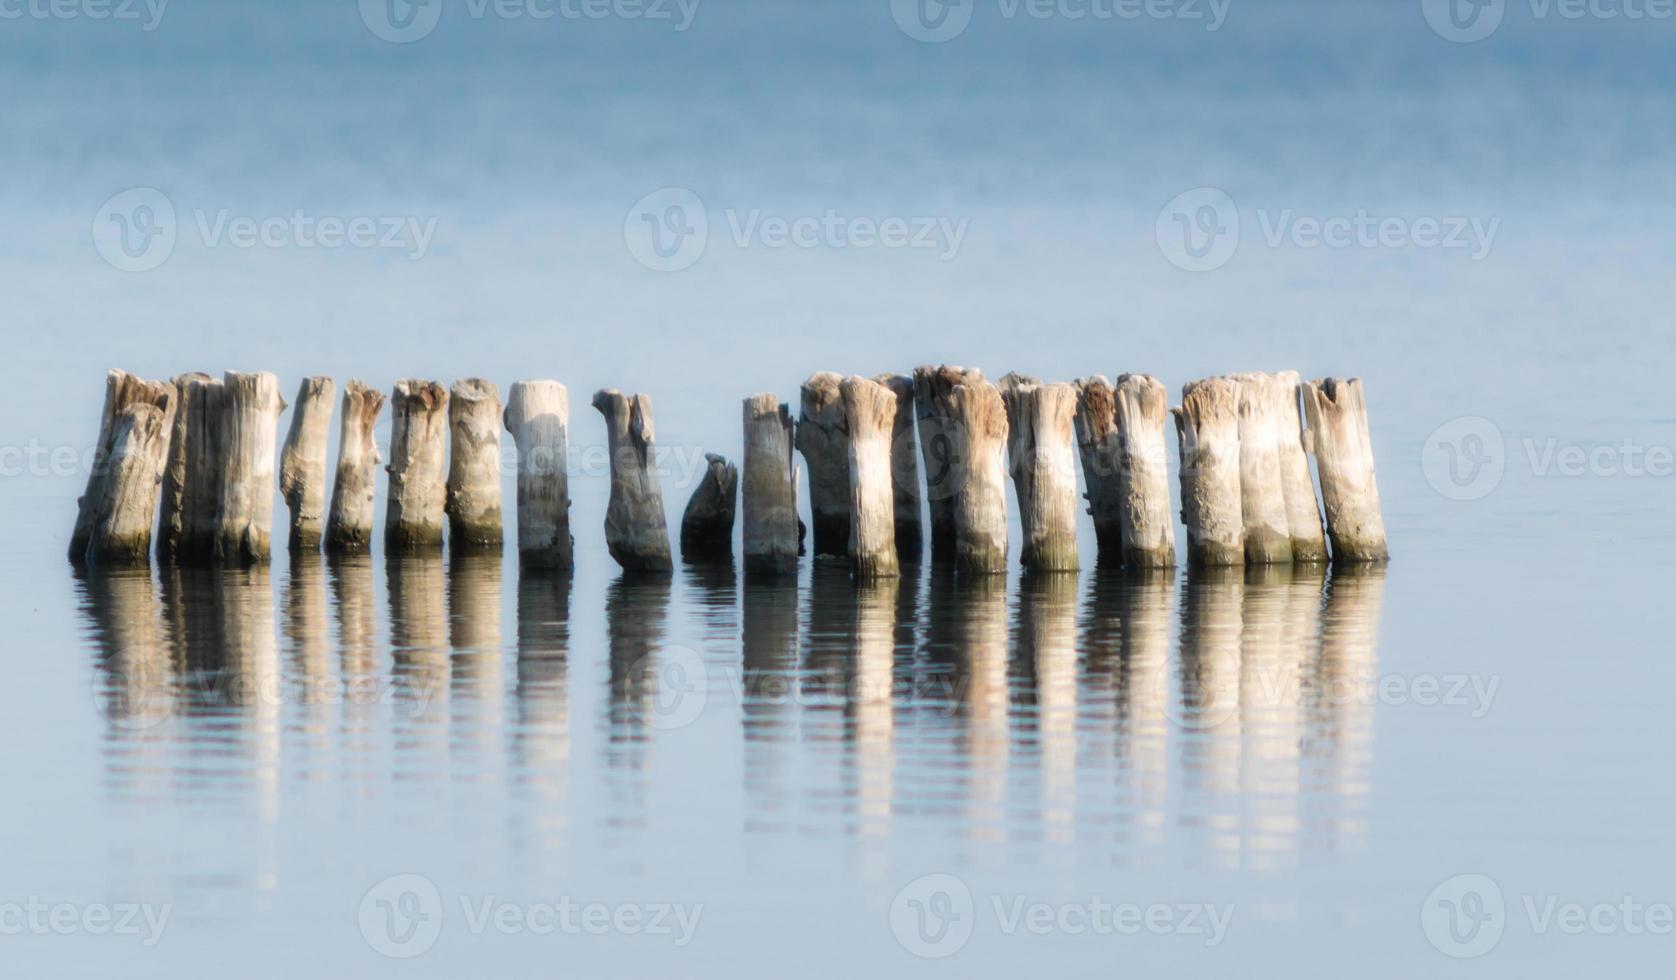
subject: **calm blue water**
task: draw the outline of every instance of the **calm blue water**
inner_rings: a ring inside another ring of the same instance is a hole
[[[1668,788],[1672,518],[1672,60],[1676,21],[1539,16],[1519,0],[1485,41],[1456,45],[1429,28],[1419,3],[1233,2],[1218,31],[1184,19],[1041,18],[978,1],[966,31],[941,45],[910,39],[885,3],[701,3],[686,30],[642,19],[506,19],[446,0],[432,33],[406,44],[380,40],[355,3],[175,3],[156,22],[0,19],[0,273],[11,367],[0,395],[0,534],[11,682],[1,686],[0,957],[21,976],[692,976],[1103,973],[1156,968],[1183,975],[1653,976],[1672,959],[1674,793]],[[603,385],[652,394],[672,519],[707,451],[739,456],[739,399],[824,369],[869,373],[941,360],[1058,378],[1148,370],[1171,386],[1215,372],[1283,368],[1364,377],[1394,562],[1380,575],[1197,576],[1140,582],[1096,575],[973,590],[921,569],[892,588],[855,590],[840,569],[807,562],[795,589],[682,568],[665,587],[622,582],[603,547],[603,429],[585,399]],[[558,377],[571,389],[577,571],[571,580],[521,576],[516,561],[289,561],[246,574],[75,575],[62,559],[108,367],[154,376],[229,368],[366,379]],[[1195,188],[1219,188],[1237,209],[1237,249],[1212,271],[1185,272],[1161,208]],[[394,224],[393,247],[312,247],[289,221]],[[1308,224],[1359,215],[1394,220],[1392,241],[1312,247]],[[172,246],[141,244],[132,188],[152,188],[174,213]],[[856,218],[932,228],[932,248],[864,246]],[[831,213],[847,230],[778,246],[771,223]],[[1495,227],[1484,247],[1423,247],[1424,229]],[[230,227],[287,218],[274,243],[239,247]]]

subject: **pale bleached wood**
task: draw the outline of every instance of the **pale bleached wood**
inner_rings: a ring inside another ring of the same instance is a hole
[[[1188,530],[1189,560],[1196,566],[1206,567],[1243,565],[1244,545],[1239,463],[1238,386],[1226,378],[1212,378],[1185,384],[1181,406],[1173,410],[1177,426],[1181,464],[1182,519]]]
[[[1279,455],[1280,385],[1272,375],[1262,372],[1246,372],[1228,377],[1238,386],[1238,432],[1240,463],[1240,485],[1246,561],[1248,565],[1290,564],[1293,559]]]
[[[801,409],[795,432],[795,445],[803,457],[809,481],[813,552],[817,555],[844,556],[849,544],[849,490],[847,433],[840,388],[843,378],[832,372],[819,372],[809,377],[801,387]]]
[[[165,465],[175,400],[172,385],[167,385],[171,392],[159,402],[136,400],[125,405],[117,411],[113,442],[94,510],[96,514],[86,556],[90,564],[144,564],[148,561],[157,509],[160,482]]]
[[[288,506],[290,517],[288,545],[293,550],[313,551],[319,547],[326,517],[326,472],[329,432],[335,389],[334,383],[330,377],[316,376],[305,378],[300,384],[293,409],[291,423],[281,454],[279,483],[282,498]]]
[[[1108,379],[1101,375],[1078,380],[1077,410],[1074,418],[1076,439],[1086,487],[1085,496],[1095,532],[1097,547],[1097,564],[1118,567],[1123,563],[1122,532],[1123,495],[1121,473],[1121,443],[1118,435],[1116,395]]]
[[[438,382],[415,379],[397,381],[390,401],[391,425],[388,494],[385,534],[387,547],[392,551],[435,550],[442,546],[446,499],[448,424],[448,391]]]
[[[847,470],[850,487],[848,520],[850,538],[847,548],[856,578],[863,581],[899,575],[895,530],[895,507],[891,457],[892,435],[897,412],[896,394],[880,383],[855,375],[842,382],[841,395],[847,430]]]
[[[731,563],[733,556],[732,545],[739,475],[737,467],[719,454],[706,454],[707,469],[700,477],[684,511],[681,526],[681,552],[684,561]]]
[[[1169,415],[1167,389],[1153,376],[1142,374],[1122,374],[1114,387],[1118,441],[1121,505],[1119,510],[1124,566],[1130,568],[1173,568],[1176,562],[1174,521],[1171,509],[1168,476],[1168,455],[1165,432]]]
[[[626,396],[613,388],[595,392],[592,403],[606,420],[612,484],[604,527],[609,552],[626,572],[665,573],[672,571],[673,565],[660,484],[656,470],[655,435],[650,397],[643,394]]]
[[[919,459],[915,436],[915,395],[913,378],[908,375],[887,373],[876,376],[873,380],[888,387],[897,401],[891,436],[891,456],[896,550],[901,561],[918,561],[921,555],[924,538],[919,477]]]
[[[995,385],[982,380],[969,384],[957,384],[943,396],[943,434],[949,439],[950,480],[960,487],[955,499],[955,565],[958,573],[974,575],[1005,575],[1007,546],[1006,465],[1004,460],[1008,431],[1005,407]]]
[[[450,546],[452,550],[475,549],[499,550],[503,541],[502,499],[500,469],[501,404],[498,389],[493,383],[478,377],[459,380],[451,388],[449,401],[450,453],[445,509],[450,525]]]
[[[1297,371],[1283,371],[1275,374],[1277,452],[1279,456],[1282,486],[1294,561],[1309,563],[1325,562],[1328,554],[1322,515],[1304,446],[1300,409],[1300,379]]]
[[[327,548],[330,552],[346,554],[366,551],[370,546],[374,528],[377,468],[382,459],[373,434],[386,399],[382,393],[352,379],[347,383],[342,401],[338,458],[327,525]]]
[[[917,432],[925,471],[925,495],[930,527],[930,551],[934,564],[955,559],[957,534],[955,515],[958,496],[964,484],[964,468],[953,459],[953,438],[947,420],[947,395],[956,385],[982,383],[983,377],[981,370],[946,365],[934,366],[917,367],[914,373],[914,406],[917,422]]]
[[[797,478],[793,461],[793,427],[788,407],[770,392],[743,399],[744,446],[742,492],[744,564],[747,574],[779,575],[796,573],[801,536],[796,497]]]
[[[1042,384],[1039,380],[1010,372],[998,384],[1007,416],[1009,465],[1019,505],[1023,538],[1020,555],[1021,566],[1031,571],[1077,571],[1080,567],[1076,536],[1077,493],[1073,441],[1073,421],[1077,405],[1077,388],[1067,383]]]
[[[85,562],[95,526],[104,516],[99,509],[109,503],[109,493],[105,485],[110,474],[110,462],[114,454],[123,410],[135,403],[151,404],[161,412],[172,413],[176,399],[175,389],[171,383],[147,381],[125,371],[111,370],[107,375],[99,429],[85,490],[78,501],[78,512],[68,550],[69,558],[74,562]],[[167,430],[164,439],[166,452]]]
[[[1383,561],[1389,558],[1376,478],[1365,398],[1361,379],[1324,378],[1303,384],[1302,390],[1307,432],[1306,446],[1315,454],[1334,563]]]
[[[163,477],[156,549],[159,561],[165,564],[208,564],[213,558],[216,535],[216,513],[219,505],[222,455],[220,418],[225,406],[225,386],[222,380],[198,371],[177,376],[173,382],[177,392],[177,405],[172,423],[168,458]]]
[[[569,527],[568,460],[569,393],[563,384],[548,379],[516,382],[510,389],[504,416],[505,428],[511,433],[518,452],[517,488],[518,536],[521,564],[531,568],[570,569],[573,564],[573,537]]]
[[[279,416],[287,406],[281,395],[277,376],[267,372],[248,373],[229,371],[224,373],[225,407],[221,414],[222,470],[217,517],[216,562],[235,567],[266,563],[271,557],[271,535]]]

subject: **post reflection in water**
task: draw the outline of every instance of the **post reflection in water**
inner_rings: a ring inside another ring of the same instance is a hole
[[[1089,661],[1089,683],[1103,682],[1110,690],[1112,720],[1108,745],[1116,760],[1118,841],[1128,849],[1145,852],[1164,841],[1169,797],[1169,764],[1171,676],[1169,668],[1175,582],[1174,570],[1145,569],[1131,572],[1105,571],[1097,573],[1092,583],[1083,652]]]
[[[327,571],[337,631],[338,657],[343,698],[340,730],[343,734],[346,778],[369,785],[383,778],[369,763],[376,749],[384,685],[380,681],[377,607],[374,589],[374,571],[371,558],[364,554],[332,555],[327,558]]]
[[[1008,720],[1010,695],[1007,672],[1007,615],[1005,578],[1001,576],[978,576],[947,582],[946,604],[936,610],[950,615],[957,644],[955,660],[957,703],[962,729],[960,744],[964,775],[964,799],[969,836],[976,841],[997,842],[1006,837],[1006,795],[1009,758]]]
[[[647,792],[645,771],[653,735],[649,722],[660,709],[660,651],[665,635],[671,583],[666,577],[623,576],[609,585],[606,598],[606,620],[609,654],[609,699],[605,716],[607,727],[604,749],[605,776],[608,784],[605,821],[613,829],[637,829],[644,826]]]
[[[1297,848],[1300,747],[1305,728],[1301,707],[1308,666],[1313,656],[1313,633],[1309,623],[1318,608],[1323,566],[1266,565],[1246,568],[1242,609],[1242,659],[1240,685],[1242,748],[1242,794],[1246,809],[1241,866],[1255,868],[1272,868]]]
[[[1206,834],[1204,845],[1219,863],[1236,864],[1240,847],[1239,791],[1242,738],[1240,694],[1241,644],[1243,637],[1243,570],[1238,568],[1194,568],[1188,576],[1181,608],[1178,718],[1182,734],[1181,755],[1188,798],[1187,826],[1202,828]]]
[[[289,726],[300,734],[290,764],[304,780],[316,780],[331,770],[331,757],[335,752],[333,724],[338,707],[337,674],[331,663],[331,643],[324,571],[319,554],[294,555],[284,592],[283,632],[285,637],[288,669],[298,705]]]
[[[1078,704],[1077,691],[1078,665],[1076,623],[1079,577],[1075,571],[1025,574],[1019,586],[1016,663],[1027,678],[1021,694],[1020,732],[1021,759],[1015,768],[1027,768],[1032,761],[1040,782],[1039,801],[1043,834],[1050,843],[1070,843],[1075,837]]]
[[[745,829],[747,833],[776,833],[788,830],[787,781],[793,720],[791,700],[787,695],[795,681],[798,635],[798,586],[790,576],[746,576],[742,588],[742,631],[743,691],[742,717]]]
[[[88,623],[86,631],[95,651],[94,705],[107,724],[104,754],[107,789],[118,799],[142,806],[160,801],[168,790],[158,779],[168,761],[169,721],[177,706],[176,676],[179,666],[165,640],[151,574],[148,568],[77,569],[75,573],[81,611]]]
[[[523,568],[519,572],[517,602],[517,723],[512,733],[513,778],[535,805],[513,809],[513,836],[540,853],[556,850],[564,843],[568,827],[567,800],[571,746],[568,693],[570,592],[573,583],[568,571]]]
[[[1380,565],[1335,569],[1327,584],[1321,617],[1319,666],[1311,721],[1317,740],[1311,740],[1310,764],[1328,802],[1326,830],[1335,849],[1359,845],[1366,833],[1365,810],[1371,785],[1373,715],[1377,692],[1377,637],[1387,569]]]
[[[849,743],[846,756],[849,772],[847,795],[854,803],[855,831],[865,843],[864,859],[871,874],[884,874],[884,850],[878,843],[889,836],[894,800],[894,686],[899,593],[903,584],[896,577],[856,584],[853,594],[849,656],[846,660],[846,733]]]
[[[479,752],[490,758],[501,758],[500,739],[504,721],[502,713],[502,563],[500,554],[478,550],[453,553],[449,563],[449,638],[452,651],[450,697],[452,729],[451,748],[455,778],[473,781],[492,779],[497,767],[479,762]]]
[[[391,722],[395,755],[395,779],[407,781],[431,781],[445,778],[448,766],[448,710],[450,669],[443,561],[439,554],[388,555],[385,562],[390,618],[391,658]]]

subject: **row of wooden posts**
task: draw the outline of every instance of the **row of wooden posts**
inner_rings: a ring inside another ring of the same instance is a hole
[[[1361,381],[1328,378],[1302,384],[1295,372],[1241,374],[1189,382],[1172,410],[1161,382],[1139,373],[1047,384],[1013,373],[992,384],[976,369],[930,366],[875,378],[818,373],[803,383],[799,419],[771,393],[743,400],[744,469],[713,453],[681,521],[681,550],[686,559],[731,560],[736,500],[742,498],[744,565],[749,573],[796,573],[805,531],[798,517],[799,451],[807,468],[815,554],[848,556],[858,578],[890,576],[923,553],[923,500],[933,560],[974,575],[1005,572],[1008,541],[1006,479],[1013,479],[1023,533],[1021,563],[1031,571],[1078,569],[1076,467],[1079,456],[1101,561],[1128,567],[1171,567],[1177,563],[1165,449],[1166,418],[1173,413],[1179,446],[1182,513],[1194,566],[1327,561],[1345,562],[1384,561],[1387,553]],[[80,563],[144,563],[154,547],[161,563],[245,565],[269,560],[278,419],[287,406],[274,374],[227,372],[221,380],[196,372],[163,382],[110,372],[95,459],[80,506],[69,555]],[[517,538],[524,564],[568,569],[573,558],[568,478],[569,394],[556,380],[519,381],[502,407],[495,385],[472,377],[445,388],[435,381],[399,380],[392,391],[385,541],[391,551],[439,549],[445,534],[455,550],[502,547],[500,429],[509,431],[517,447]],[[372,541],[378,452],[372,433],[386,396],[352,380],[343,391],[338,462],[327,504],[327,447],[335,385],[329,377],[303,380],[278,462],[279,489],[290,510],[290,548],[364,551]],[[604,532],[610,554],[630,573],[672,570],[649,396],[606,389],[591,399],[607,424],[611,487]],[[1306,453],[1314,454],[1325,514],[1318,502]]]

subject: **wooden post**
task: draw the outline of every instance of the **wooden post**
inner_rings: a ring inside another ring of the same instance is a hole
[[[1300,379],[1297,371],[1282,371],[1275,374],[1276,435],[1283,493],[1287,515],[1287,525],[1295,562],[1318,563],[1327,561],[1328,553],[1320,507],[1305,450],[1300,411]]]
[[[1116,395],[1109,381],[1101,374],[1077,381],[1078,393],[1075,432],[1086,488],[1087,511],[1093,520],[1097,544],[1097,563],[1118,567],[1123,561],[1122,538],[1122,514],[1124,502],[1121,474],[1121,444],[1118,436]]]
[[[1133,568],[1173,568],[1176,562],[1175,534],[1168,481],[1168,459],[1165,434],[1168,398],[1165,386],[1150,374],[1125,374],[1118,377],[1114,392],[1120,457],[1118,463],[1122,504],[1119,511],[1124,565]]]
[[[864,581],[898,576],[899,570],[894,521],[895,506],[892,471],[892,434],[897,413],[897,396],[886,386],[858,375],[843,380],[841,390],[843,412],[847,422],[847,465],[850,503],[847,519],[851,535],[847,546],[856,579]]]
[[[517,488],[518,539],[521,565],[531,568],[570,569],[573,565],[573,537],[570,531],[567,463],[569,406],[567,388],[555,380],[517,381],[510,390],[504,417],[505,428],[511,433],[518,451]]]
[[[1244,547],[1239,465],[1238,386],[1226,378],[1212,378],[1185,384],[1181,406],[1173,410],[1177,427],[1181,464],[1182,519],[1188,530],[1189,556],[1193,565],[1206,567],[1243,565]]]
[[[209,564],[215,551],[216,513],[219,503],[223,451],[220,419],[225,406],[225,386],[221,379],[197,372],[178,375],[173,382],[178,394],[162,487],[157,546],[159,561],[166,564]]]
[[[813,554],[818,555],[845,556],[849,542],[849,506],[848,439],[840,388],[843,379],[835,373],[819,372],[809,377],[801,386],[801,411],[795,431],[795,445],[804,458],[808,475],[813,526]]]
[[[217,517],[216,562],[227,566],[238,567],[267,563],[270,559],[278,417],[287,407],[281,395],[277,376],[267,372],[248,373],[229,371],[224,373],[225,407],[221,415],[221,445],[224,452]]]
[[[501,405],[497,388],[492,382],[479,378],[468,378],[455,383],[450,390],[449,417],[451,434],[449,471],[447,480],[445,510],[449,518],[451,549],[500,549],[503,539],[500,468]]]
[[[1073,440],[1073,420],[1077,406],[1077,388],[1067,383],[1042,384],[1039,380],[1010,372],[999,384],[1008,422],[1008,457],[1019,505],[1022,531],[1021,565],[1031,571],[1077,571],[1080,567],[1076,538],[1077,497]]]
[[[874,380],[888,388],[897,400],[891,435],[891,459],[894,509],[895,543],[899,558],[903,561],[918,561],[923,548],[923,535],[917,449],[915,443],[914,383],[912,376],[886,373],[876,376]]]
[[[970,384],[958,384],[944,396],[946,408],[942,434],[947,437],[952,470],[950,480],[961,487],[955,499],[955,564],[958,573],[974,575],[1004,575],[1006,570],[1007,530],[1005,447],[1008,431],[1005,407],[995,385],[980,380]]]
[[[167,413],[172,427],[172,413],[176,399],[175,390],[169,382],[149,382],[122,370],[111,370],[107,375],[98,436],[84,493],[78,500],[78,513],[68,551],[69,560],[80,563],[87,559],[95,527],[105,516],[99,509],[108,503],[109,492],[106,486],[111,470],[111,463],[120,429],[134,424],[122,422],[121,415],[131,405],[139,403],[152,405],[161,413]],[[129,438],[143,434],[145,426],[141,425]]]
[[[796,575],[801,534],[797,515],[796,478],[792,459],[793,429],[788,407],[769,392],[743,400],[744,449],[742,496],[744,561],[746,574]]]
[[[656,471],[655,436],[650,398],[642,393],[627,397],[613,388],[596,392],[591,403],[606,420],[611,470],[611,488],[605,523],[607,546],[613,558],[628,572],[668,573],[673,567],[660,485]]]
[[[1289,564],[1292,560],[1292,548],[1279,457],[1280,386],[1274,376],[1263,372],[1249,372],[1229,376],[1238,388],[1238,432],[1242,523],[1244,528],[1245,556],[1247,565]]]
[[[1389,558],[1383,524],[1363,387],[1360,379],[1325,378],[1307,383],[1302,387],[1304,411],[1307,426],[1306,445],[1316,458],[1334,563],[1384,561]]]
[[[387,549],[393,552],[436,550],[442,546],[444,513],[446,501],[447,391],[438,382],[404,378],[396,383],[391,400],[391,424],[388,498],[385,531]]]
[[[914,373],[915,411],[918,422],[918,436],[925,469],[926,497],[931,533],[931,556],[934,563],[954,560],[956,553],[956,502],[964,483],[964,467],[953,458],[953,438],[947,429],[947,395],[956,385],[982,383],[983,377],[980,370],[944,365],[917,367]]]
[[[681,528],[681,553],[684,561],[727,563],[732,561],[732,536],[735,519],[739,469],[719,454],[706,454],[707,469],[698,482],[684,512]]]
[[[114,436],[94,509],[95,517],[85,559],[91,564],[145,564],[148,560],[158,506],[159,484],[165,465],[176,398],[171,384],[160,383],[167,391],[158,402],[134,399],[116,412]]]
[[[320,544],[325,520],[326,470],[329,430],[335,386],[330,377],[307,377],[299,386],[289,431],[281,454],[280,475],[280,491],[290,511],[289,546],[291,550],[315,551]]]
[[[380,392],[368,388],[358,380],[350,380],[346,386],[342,402],[339,450],[327,527],[327,551],[344,554],[364,552],[369,548],[373,532],[377,466],[381,459],[373,434],[386,397]]]

